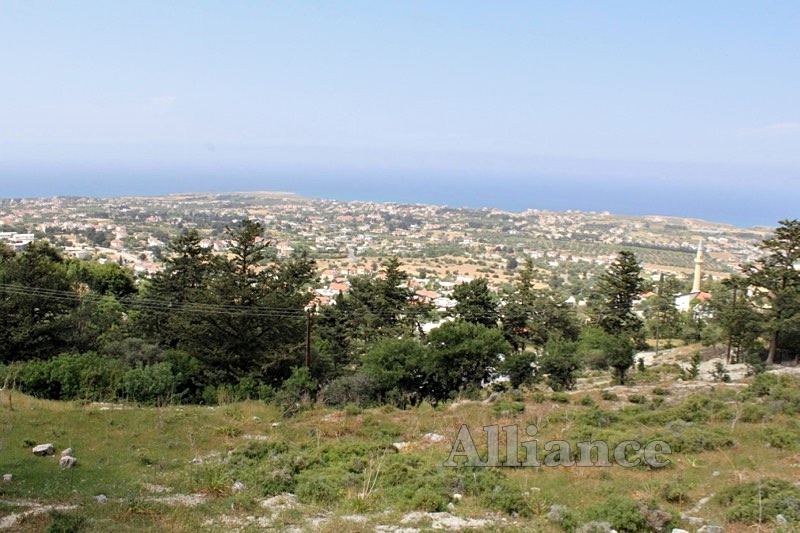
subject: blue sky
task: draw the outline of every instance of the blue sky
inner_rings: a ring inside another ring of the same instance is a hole
[[[521,2],[415,1],[324,2],[200,1],[137,2],[0,0],[0,182],[26,169],[145,167],[215,170],[272,168],[376,171],[388,168],[429,173],[471,171],[519,176],[541,171],[595,173],[599,179],[636,178],[731,180],[744,184],[770,178],[791,187],[800,180],[800,1],[754,1],[525,1]]]

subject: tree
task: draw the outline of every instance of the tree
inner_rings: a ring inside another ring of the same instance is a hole
[[[165,346],[179,349],[196,357],[204,367],[208,383],[236,382],[246,376],[252,376],[278,384],[289,376],[293,367],[302,363],[305,340],[305,307],[312,297],[308,287],[314,276],[314,262],[302,253],[280,262],[269,261],[269,241],[264,238],[261,224],[247,219],[225,230],[231,255],[225,258],[216,256],[200,245],[200,236],[195,232],[189,232],[170,245],[171,254],[162,273],[156,276],[141,300],[142,310],[137,320],[142,331],[155,335]]]
[[[670,339],[677,336],[680,323],[680,317],[675,304],[675,298],[680,290],[680,281],[672,275],[666,276],[662,273],[655,287],[655,294],[643,302],[642,311],[647,321],[646,325],[651,332],[655,342],[655,354],[658,355],[660,347],[659,343],[662,337]]]
[[[527,259],[523,268],[518,271],[517,278],[511,290],[506,296],[507,303],[502,309],[502,326],[505,337],[517,351],[523,351],[528,343],[542,347],[552,335],[556,334],[568,340],[574,340],[579,336],[580,326],[574,308],[566,303],[564,295],[551,289],[539,289],[535,287],[537,275],[531,259]]]
[[[78,295],[72,289],[65,262],[59,251],[44,241],[34,241],[21,253],[11,255],[7,252],[0,254],[0,353],[0,362],[52,357],[69,348],[68,340],[71,333],[71,314],[79,305]]]
[[[427,349],[415,338],[384,338],[371,345],[363,357],[363,371],[369,377],[384,401],[389,397],[398,395],[413,404],[418,403],[423,392],[424,377],[422,368],[427,357]]]
[[[757,288],[765,304],[762,308],[766,318],[764,326],[769,339],[769,350],[766,364],[773,364],[781,344],[781,337],[785,334],[796,335],[800,328],[800,221],[796,220],[781,220],[773,237],[764,240],[760,247],[765,254],[747,269],[750,284]]]
[[[590,300],[590,311],[593,316],[594,323],[610,334],[614,335],[623,334],[631,336],[635,336],[642,330],[643,324],[641,320],[633,311],[633,305],[644,288],[644,281],[642,277],[642,269],[632,251],[620,251],[616,259],[601,277]]]
[[[540,373],[547,376],[547,382],[554,391],[568,390],[573,388],[575,384],[575,374],[580,367],[580,361],[575,343],[567,341],[557,336],[550,338],[544,347],[542,354],[538,362]]]
[[[384,263],[382,271],[375,279],[360,277],[350,279],[350,290],[348,294],[341,294],[337,297],[335,309],[322,311],[320,338],[329,341],[330,347],[336,351],[340,360],[356,359],[359,354],[344,355],[344,351],[371,343],[380,337],[408,335],[421,333],[421,323],[427,319],[431,311],[431,306],[413,299],[413,292],[407,287],[408,275],[401,269],[402,265],[397,258],[390,258]],[[337,325],[342,323],[347,326],[343,329]]]
[[[200,245],[202,238],[196,230],[191,230],[179,236],[169,243],[164,269],[158,273],[144,286],[137,304],[137,311],[134,316],[134,330],[144,338],[152,338],[165,346],[174,348],[180,345],[190,348],[195,342],[198,329],[202,327],[202,320],[189,309],[191,305],[202,302],[207,299],[207,292],[213,277],[219,275],[221,268],[220,259],[214,256],[210,249]]]
[[[603,345],[603,350],[607,363],[614,371],[616,379],[620,385],[625,385],[626,377],[628,371],[634,363],[635,347],[630,337],[624,334],[612,335],[607,335]]]
[[[463,390],[470,386],[478,387],[494,377],[501,362],[501,355],[508,353],[510,347],[499,330],[481,325],[467,322],[449,322],[431,331],[427,337],[428,344],[430,351],[423,368],[426,379],[426,392],[433,400],[441,400],[458,391]]]
[[[500,369],[509,379],[511,386],[516,389],[524,385],[532,385],[537,381],[538,375],[536,367],[537,359],[536,353],[532,351],[508,353],[502,363]]]
[[[733,276],[720,283],[714,290],[712,299],[705,306],[712,317],[710,327],[705,328],[713,331],[705,335],[708,342],[713,341],[727,344],[726,361],[730,365],[734,356],[741,361],[758,354],[758,340],[763,330],[762,317],[753,303],[753,299],[747,291],[748,279],[737,276]],[[719,334],[715,336],[713,330],[718,330]]]
[[[491,327],[497,327],[499,317],[498,304],[490,290],[487,278],[478,278],[464,284],[459,285],[454,289],[453,296],[457,303],[452,311],[453,315],[464,321]]]

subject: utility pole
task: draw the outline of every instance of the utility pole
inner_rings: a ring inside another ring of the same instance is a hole
[[[306,312],[306,366],[310,371],[311,359],[311,330],[312,332],[311,323],[311,311],[307,307]]]
[[[733,322],[729,329],[729,336],[727,349],[726,360],[727,364],[731,364],[732,352],[731,354],[733,335],[733,326],[736,322],[736,310],[737,288],[737,283],[732,283],[733,292],[732,295],[732,300],[731,319]],[[739,350],[737,350],[737,363],[738,361],[738,354]]]

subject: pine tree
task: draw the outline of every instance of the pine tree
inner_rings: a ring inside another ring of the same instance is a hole
[[[593,322],[609,334],[635,336],[642,330],[643,324],[641,320],[633,311],[633,305],[644,288],[644,281],[642,277],[642,269],[632,251],[621,251],[615,260],[601,277],[590,300]]]
[[[769,341],[769,351],[766,364],[774,364],[778,350],[781,345],[782,337],[790,335],[796,337],[800,332],[800,220],[782,220],[773,237],[763,241],[760,247],[766,255],[756,261],[756,264],[748,268],[750,282],[759,292],[765,301],[763,307],[766,319],[765,326]]]

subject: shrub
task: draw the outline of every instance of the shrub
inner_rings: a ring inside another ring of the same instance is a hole
[[[411,506],[416,510],[428,512],[437,512],[445,510],[447,503],[447,499],[444,495],[429,488],[423,488],[415,493],[411,501]]]
[[[567,393],[559,392],[554,392],[551,396],[551,400],[558,403],[570,403],[570,397]]]
[[[492,409],[495,414],[501,414],[516,415],[522,413],[525,409],[525,404],[521,402],[517,402],[499,401],[494,404]]]
[[[635,404],[642,404],[646,403],[647,399],[647,397],[640,395],[634,394],[632,394],[628,396],[628,401]]]
[[[510,515],[518,515],[522,517],[530,517],[533,513],[531,503],[520,490],[507,487],[501,488],[498,487],[482,497],[482,501],[486,506],[503,512]]]
[[[328,473],[321,473],[317,471],[310,475],[306,474],[299,478],[295,489],[298,497],[302,502],[329,505],[334,503],[340,499],[342,495],[342,480],[345,476],[345,472]]]
[[[604,521],[609,523],[613,528],[622,533],[632,533],[649,532],[651,529],[646,518],[642,513],[638,504],[634,500],[617,496],[611,496],[606,502],[591,507],[587,510],[586,515],[589,520]]]
[[[797,432],[792,430],[779,427],[768,427],[765,432],[765,438],[771,447],[782,449],[794,449],[799,436]]]
[[[714,361],[714,367],[711,374],[714,381],[723,382],[731,382],[730,374],[722,361]]]
[[[350,404],[366,407],[373,403],[377,393],[375,385],[371,377],[362,373],[353,374],[341,376],[328,383],[320,392],[319,396],[324,403],[332,406],[341,407]]]
[[[120,362],[99,355],[93,352],[89,352],[82,354],[62,354],[47,361],[30,361],[23,366],[19,378],[20,390],[38,397],[56,400],[68,400],[83,399],[96,401],[116,398],[121,387],[124,368]]]
[[[769,416],[769,411],[762,405],[751,403],[749,403],[743,406],[740,418],[741,421],[749,423],[755,423],[765,421]]]
[[[704,451],[711,451],[723,448],[727,448],[735,446],[735,441],[729,436],[724,434],[721,430],[697,427],[690,425],[685,425],[678,428],[677,432],[671,435],[662,435],[658,438],[669,443],[673,452],[692,453],[698,453]]]
[[[174,391],[175,380],[170,363],[157,363],[149,366],[140,366],[127,371],[123,378],[123,387],[127,396],[136,401],[149,404],[160,403],[167,401]]]
[[[68,514],[61,511],[54,510],[49,513],[50,519],[50,523],[45,531],[47,533],[78,533],[87,529],[87,520],[85,516],[73,514]]]
[[[597,405],[593,398],[588,395],[584,395],[580,400],[580,405],[587,407],[593,407]]]
[[[741,484],[724,490],[717,495],[716,500],[723,506],[728,508],[727,517],[731,521],[751,524],[760,523],[765,520],[774,519],[779,513],[790,522],[800,521],[800,488],[787,481],[775,479],[766,479],[759,481]]]
[[[601,393],[601,398],[606,401],[617,401],[619,398],[614,392],[606,390],[602,390]]]
[[[660,487],[658,492],[659,496],[669,503],[681,505],[691,501],[684,481],[680,478],[667,482]]]
[[[317,383],[311,376],[309,370],[305,367],[294,367],[291,375],[284,383],[277,395],[277,400],[284,404],[293,404],[312,399],[313,394],[317,388]]]

